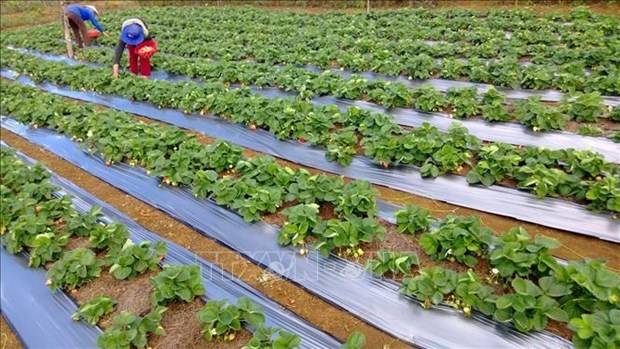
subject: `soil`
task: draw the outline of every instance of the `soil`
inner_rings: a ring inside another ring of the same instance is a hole
[[[368,347],[375,348],[405,348],[409,346],[367,324],[348,313],[312,295],[303,289],[262,269],[233,251],[205,237],[160,211],[116,189],[36,145],[6,130],[2,130],[2,138],[6,143],[38,161],[42,161],[46,166],[59,175],[64,177],[128,215],[138,223],[155,233],[179,245],[189,249],[201,257],[221,267],[298,315],[341,340],[345,340],[352,331],[360,331],[366,336]],[[78,296],[85,291],[85,286],[78,292]],[[315,174],[319,171],[309,170]]]
[[[155,349],[174,348],[206,348],[231,349],[240,347],[249,341],[252,337],[251,333],[246,330],[239,331],[235,334],[235,338],[231,341],[220,341],[206,342],[201,332],[202,326],[197,319],[197,314],[204,304],[200,299],[196,299],[190,303],[175,302],[167,305],[167,310],[163,315],[161,325],[165,328],[167,332],[165,336],[155,336],[150,339],[149,343],[150,347]]]
[[[153,288],[149,280],[161,270],[148,271],[130,280],[117,280],[105,269],[100,277],[82,286],[72,295],[80,304],[98,295],[105,295],[114,299],[117,303],[113,312],[103,317],[99,323],[100,327],[105,329],[113,323],[113,319],[123,311],[128,311],[134,314],[143,316],[154,309],[151,296]],[[161,326],[167,331],[165,336],[149,336],[149,346],[153,348],[192,348],[203,347],[207,344],[201,333],[202,328],[196,316],[204,303],[199,297],[188,303],[176,301],[166,305],[167,309],[162,316]],[[239,331],[232,342],[209,343],[209,347],[216,348],[239,348],[251,338],[251,334],[246,330]]]
[[[73,237],[68,240],[67,246],[66,244],[63,248],[64,251],[67,251],[82,247],[87,248],[89,247],[89,239],[86,237]]]
[[[19,349],[23,348],[21,343],[15,334],[13,330],[3,316],[0,316],[0,349]]]

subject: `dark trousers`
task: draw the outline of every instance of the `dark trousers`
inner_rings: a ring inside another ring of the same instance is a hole
[[[69,24],[74,34],[76,42],[79,48],[83,48],[85,43],[86,47],[90,46],[91,41],[88,32],[87,28],[84,22],[77,13],[69,12],[67,14]]]

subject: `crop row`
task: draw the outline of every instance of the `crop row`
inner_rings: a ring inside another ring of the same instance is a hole
[[[437,77],[458,80],[462,78],[502,86],[540,89],[557,88],[567,91],[597,91],[604,94],[618,95],[620,90],[617,64],[620,60],[618,48],[584,48],[583,59],[577,57],[578,48],[555,48],[551,51],[559,56],[553,64],[523,66],[520,62],[520,57],[527,53],[512,44],[501,44],[490,41],[472,47],[481,52],[463,53],[470,45],[459,44],[429,44],[418,41],[380,46],[375,39],[352,39],[350,44],[338,42],[348,37],[321,33],[314,38],[297,37],[299,23],[295,28],[286,28],[283,34],[291,37],[282,37],[254,32],[245,33],[254,24],[234,22],[235,28],[229,33],[221,32],[221,26],[208,26],[209,29],[181,30],[188,27],[187,18],[173,16],[168,21],[178,21],[178,29],[167,21],[159,27],[158,21],[153,18],[152,30],[160,40],[160,51],[189,57],[239,61],[250,58],[258,62],[273,63],[313,64],[323,68],[337,66],[358,71],[373,71],[391,75],[403,75],[422,79]],[[11,33],[3,33],[3,45],[27,46],[32,42],[53,42],[62,37],[58,27],[45,26]],[[121,15],[111,15],[106,20],[112,28],[121,20]],[[112,46],[116,44],[116,38],[100,38],[103,45]],[[197,17],[195,28],[203,28],[205,19]],[[585,66],[595,66],[594,71],[588,75],[583,71]],[[485,59],[497,56],[501,59],[488,62]],[[458,55],[470,58],[465,61],[453,57]],[[174,12],[159,12],[163,16],[170,16]],[[439,63],[435,58],[446,58]],[[304,27],[303,34],[309,30]],[[196,42],[195,37],[202,37]],[[564,65],[558,68],[557,63]],[[539,64],[540,59],[534,58]]]
[[[453,87],[443,94],[428,84],[414,89],[401,82],[392,82],[379,80],[369,81],[363,77],[354,75],[347,79],[336,73],[328,71],[320,74],[301,68],[292,67],[280,68],[258,63],[246,62],[215,62],[207,60],[196,62],[195,60],[171,55],[163,55],[154,57],[154,66],[169,73],[200,79],[206,82],[217,81],[227,84],[251,85],[261,87],[275,87],[287,91],[296,91],[299,99],[308,100],[316,96],[330,95],[353,100],[367,100],[381,105],[386,108],[403,107],[414,108],[428,112],[441,111],[455,118],[479,117],[492,122],[516,121],[526,125],[537,131],[546,131],[552,129],[562,129],[569,120],[585,123],[595,122],[600,118],[605,118],[620,122],[620,107],[605,107],[599,92],[568,94],[556,109],[541,101],[539,97],[531,97],[524,101],[516,102],[507,99],[499,92],[492,88],[480,98],[475,87]],[[86,61],[101,64],[108,64],[112,59],[112,51],[104,48],[80,51],[78,56]],[[603,135],[603,129],[592,125],[584,125],[576,132],[590,136]],[[63,54],[64,47],[60,43],[53,47],[44,44],[45,52]],[[35,45],[34,50],[41,46]]]
[[[128,114],[94,111],[85,105],[63,102],[58,98],[17,86],[26,102],[19,106],[24,111],[15,116],[20,120],[54,128],[83,143],[87,150],[102,156],[108,161],[122,161],[146,167],[151,175],[161,177],[163,184],[190,186],[197,197],[211,197],[219,204],[235,210],[248,220],[261,220],[263,215],[278,212],[286,216],[286,222],[278,235],[279,244],[301,247],[300,253],[306,253],[308,243],[326,255],[331,251],[353,258],[360,257],[367,243],[381,239],[386,232],[384,227],[376,218],[376,192],[367,182],[357,181],[344,185],[341,178],[322,175],[311,175],[303,169],[295,171],[281,167],[270,157],[242,158],[240,149],[219,140],[207,147],[177,129],[154,124],[134,123]],[[434,261],[435,266],[420,268],[413,274],[410,269],[418,263],[418,256],[405,251],[379,251],[377,258],[367,262],[367,268],[375,274],[404,275],[401,292],[417,298],[427,306],[445,301],[468,315],[475,309],[501,322],[511,322],[521,331],[545,328],[549,319],[571,323],[571,328],[578,331],[573,341],[581,348],[593,342],[614,343],[615,337],[609,337],[608,328],[615,325],[620,294],[620,276],[606,269],[603,261],[574,261],[563,267],[552,258],[549,251],[559,245],[556,241],[538,236],[532,241],[524,229],[515,229],[496,238],[476,217],[450,216],[439,222],[419,207],[407,206],[395,213],[398,232],[405,234],[421,234],[419,240],[424,253]],[[493,268],[487,275],[472,271],[460,273],[435,265],[443,261],[476,267],[482,259],[488,259]],[[329,203],[334,207],[334,218],[324,220],[320,209]],[[593,324],[588,321],[593,317],[607,319]],[[585,327],[591,335],[582,335]]]
[[[538,235],[532,239],[529,233],[519,226],[497,237],[475,217],[448,216],[439,222],[419,207],[407,205],[394,213],[397,220],[398,231],[404,234],[420,234],[419,241],[424,253],[436,261],[458,262],[474,268],[481,260],[487,260],[493,268],[484,276],[471,270],[460,272],[440,266],[424,267],[411,274],[410,265],[418,264],[416,254],[381,251],[378,259],[367,262],[367,269],[378,275],[391,274],[404,278],[400,291],[421,301],[426,309],[444,302],[470,317],[475,309],[501,323],[512,322],[517,329],[524,332],[544,329],[550,319],[569,323],[569,328],[574,331],[573,342],[577,348],[588,348],[598,345],[602,347],[612,347],[619,344],[618,329],[620,322],[620,275],[606,269],[604,260],[569,261],[566,266],[559,264],[549,252],[560,245],[557,241]]]
[[[514,55],[518,58],[530,56],[534,62],[559,64],[568,63],[576,59],[584,60],[589,66],[604,64],[618,58],[606,57],[605,53],[614,54],[613,48],[617,47],[618,19],[611,16],[597,16],[597,24],[588,23],[591,19],[573,21],[570,31],[565,29],[555,33],[539,27],[534,31],[516,29],[508,37],[504,31],[487,29],[486,20],[478,21],[468,18],[438,18],[428,21],[417,16],[415,12],[385,12],[369,14],[335,14],[309,15],[285,13],[275,14],[265,11],[247,9],[222,11],[200,8],[195,8],[189,17],[173,9],[156,9],[143,15],[152,17],[153,25],[171,29],[155,32],[166,41],[175,38],[180,32],[185,40],[194,33],[209,42],[217,42],[223,37],[231,36],[245,44],[250,44],[300,42],[307,49],[325,47],[316,43],[331,44],[346,51],[361,52],[376,52],[386,49],[392,52],[407,54],[414,52],[401,47],[430,40],[436,40],[423,47],[439,46],[431,50],[437,58],[454,53],[468,57],[491,58],[500,55]],[[190,35],[178,18],[182,18],[195,29]],[[123,14],[107,16],[105,20],[118,21]],[[581,32],[574,31],[584,23],[591,28]],[[457,26],[460,30],[450,31],[450,26]],[[327,41],[323,41],[326,37],[334,37]],[[345,20],[348,25],[342,25]]]
[[[220,83],[197,84],[192,82],[180,83],[141,79],[127,75],[114,82],[107,70],[79,66],[68,71],[63,63],[52,63],[10,51],[3,54],[4,63],[22,73],[27,73],[38,81],[47,80],[81,90],[92,90],[103,93],[116,94],[137,101],[148,101],[160,107],[177,108],[187,112],[213,113],[237,123],[243,123],[252,128],[261,127],[273,133],[278,139],[295,139],[325,146],[327,158],[348,166],[354,154],[362,152],[384,166],[403,164],[419,166],[423,176],[437,176],[448,172],[466,174],[469,182],[473,184],[480,183],[486,186],[514,179],[518,188],[533,191],[540,198],[547,196],[573,197],[589,204],[590,209],[620,211],[620,204],[618,166],[608,162],[599,154],[588,151],[564,150],[552,150],[541,148],[518,147],[501,143],[482,143],[459,125],[453,125],[446,135],[427,124],[410,131],[402,129],[384,114],[374,114],[354,107],[341,114],[334,106],[318,107],[304,101],[283,99],[270,99],[255,95],[243,88],[230,90]],[[18,92],[9,94],[4,98],[5,112],[24,112],[18,107],[21,103]],[[42,126],[43,122],[34,121]],[[464,166],[471,166],[469,171]]]
[[[146,314],[135,314],[125,310],[116,315],[97,340],[98,348],[113,348],[146,347],[149,336],[166,335],[166,330],[159,324],[167,309],[166,305],[172,302],[191,302],[198,296],[204,295],[205,291],[197,264],[158,267],[166,252],[166,243],[132,242],[128,229],[124,225],[116,223],[102,224],[100,208],[96,207],[85,213],[80,213],[74,208],[70,196],[54,196],[58,188],[51,183],[49,173],[41,165],[27,166],[9,150],[3,147],[1,151],[0,187],[2,204],[1,217],[3,245],[11,254],[28,251],[30,268],[52,264],[48,269],[48,285],[52,291],[60,288],[74,295],[80,286],[97,278],[106,270],[117,280],[131,280],[150,270],[157,272],[149,281],[153,289],[151,311]],[[203,327],[202,333],[207,341],[232,340],[243,325],[256,326],[255,335],[243,348],[297,348],[300,342],[299,337],[281,329],[264,327],[265,317],[262,308],[245,297],[240,297],[235,305],[227,300],[209,300],[196,315],[196,319]],[[114,312],[117,300],[102,294],[83,302],[73,316],[75,321],[84,321],[94,326],[106,315]],[[67,245],[75,238],[88,240],[88,247],[80,247],[68,250]]]

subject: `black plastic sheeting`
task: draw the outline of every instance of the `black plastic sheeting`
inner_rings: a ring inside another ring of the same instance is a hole
[[[25,348],[95,348],[97,339],[101,333],[100,329],[89,325],[82,321],[78,322],[72,320],[71,316],[77,309],[77,305],[64,293],[60,291],[51,292],[46,285],[46,271],[42,268],[28,268],[28,258],[23,254],[12,255],[4,248],[0,246],[0,261],[1,265],[0,282],[0,308],[3,315]]]
[[[293,248],[284,248],[278,245],[276,237],[278,228],[262,222],[252,224],[244,221],[240,216],[219,206],[209,200],[196,200],[189,190],[176,187],[159,186],[159,181],[148,176],[141,170],[121,164],[108,167],[99,159],[82,151],[68,138],[46,129],[34,129],[4,117],[1,126],[43,147],[106,182],[186,223],[202,233],[237,251],[252,261],[298,284],[322,298],[346,310],[359,318],[404,341],[425,348],[490,348],[568,348],[573,347],[569,342],[548,332],[536,332],[525,334],[477,314],[471,319],[465,318],[460,312],[446,306],[425,310],[413,299],[400,295],[397,290],[399,286],[396,282],[374,277],[364,271],[362,267],[337,257],[323,258],[314,249],[306,256],[298,255]]]
[[[526,126],[515,123],[490,123],[483,120],[473,119],[460,119],[456,120],[448,117],[446,113],[428,112],[407,108],[394,108],[389,110],[371,102],[344,99],[332,96],[317,96],[310,101],[317,105],[336,105],[343,111],[350,107],[355,106],[359,108],[392,115],[396,123],[405,126],[417,127],[427,122],[435,126],[440,130],[446,131],[453,122],[457,121],[467,128],[471,134],[485,141],[494,141],[527,146],[546,147],[552,149],[564,149],[569,147],[580,150],[590,150],[600,153],[609,161],[620,163],[620,145],[607,138],[583,136],[571,133],[559,131],[552,131],[540,133],[534,132]],[[83,61],[76,61],[66,56],[46,54],[37,51],[26,49],[13,49],[22,53],[29,54],[48,61],[61,62],[70,65],[85,65],[93,67],[101,67],[101,65]],[[268,98],[295,98],[298,93],[285,91],[275,88],[264,88],[250,87],[253,92]],[[182,76],[174,76],[162,71],[153,72],[152,78],[176,82],[189,80],[199,82],[200,80]]]
[[[105,223],[117,222],[126,225],[131,235],[131,239],[135,241],[166,242],[168,250],[163,264],[170,265],[190,265],[195,264],[200,266],[202,279],[206,290],[206,298],[220,299],[227,298],[233,302],[242,296],[247,296],[254,302],[261,306],[266,314],[266,326],[276,326],[299,335],[302,340],[301,348],[337,348],[341,343],[327,334],[317,329],[309,323],[282,307],[239,279],[191,252],[149,231],[107,203],[98,199],[68,180],[57,175],[52,172],[52,182],[63,189],[58,192],[59,195],[72,195],[74,207],[82,212],[88,212],[92,206],[100,206],[104,215],[102,219]],[[22,154],[17,154],[28,163],[36,162]],[[60,314],[54,317],[54,322],[63,321]],[[34,314],[25,312],[22,316],[28,317]],[[20,285],[18,283],[14,283],[10,286]],[[25,337],[33,337],[31,333]],[[3,274],[6,274],[3,266]],[[13,302],[13,304],[25,304]],[[29,328],[30,332],[34,328]]]
[[[620,221],[614,220],[611,215],[589,211],[585,206],[565,200],[551,198],[537,199],[532,193],[495,185],[488,187],[467,184],[465,177],[454,175],[443,175],[436,178],[422,178],[417,168],[410,166],[402,166],[386,169],[379,166],[370,159],[362,156],[356,156],[348,167],[342,167],[336,163],[325,160],[323,148],[292,141],[279,141],[270,133],[264,130],[251,131],[243,125],[232,123],[214,116],[187,115],[178,110],[160,109],[151,104],[133,102],[119,97],[88,92],[78,91],[46,83],[35,86],[45,91],[114,108],[164,122],[184,128],[200,132],[210,137],[222,139],[251,149],[307,166],[357,179],[367,180],[372,183],[460,206],[510,217],[529,222],[616,242],[620,242]],[[20,76],[16,80],[24,84],[33,85],[31,80],[25,76]],[[15,78],[9,71],[3,71],[1,76]]]

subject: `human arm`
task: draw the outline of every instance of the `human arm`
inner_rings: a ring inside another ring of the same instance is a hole
[[[119,66],[122,55],[126,45],[120,38],[119,40],[115,50],[113,66],[113,75],[114,77],[118,77],[119,73]]]
[[[105,31],[104,29],[98,21],[95,13],[91,11],[88,11],[88,19],[99,32],[104,33],[105,33]]]

